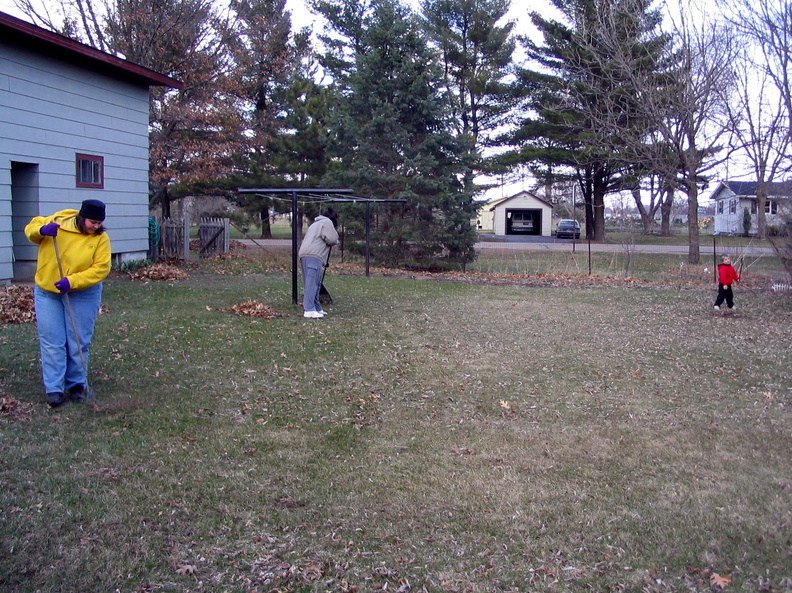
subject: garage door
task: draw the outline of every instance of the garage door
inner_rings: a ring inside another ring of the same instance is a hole
[[[542,211],[539,209],[514,209],[506,211],[506,235],[541,235],[541,226]]]

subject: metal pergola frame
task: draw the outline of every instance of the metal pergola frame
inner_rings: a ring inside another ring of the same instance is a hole
[[[255,194],[265,196],[282,196],[287,195],[291,197],[292,231],[292,298],[293,304],[298,304],[298,205],[300,201],[326,204],[337,203],[362,203],[366,204],[365,227],[365,275],[369,277],[370,267],[370,216],[372,203],[405,203],[406,199],[386,199],[355,196],[353,189],[307,188],[238,188],[237,193],[242,194]]]

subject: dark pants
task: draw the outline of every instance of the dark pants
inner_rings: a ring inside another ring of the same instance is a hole
[[[731,285],[727,285],[719,284],[718,289],[718,295],[716,300],[714,306],[718,307],[725,301],[729,309],[734,307],[733,299],[733,291]]]

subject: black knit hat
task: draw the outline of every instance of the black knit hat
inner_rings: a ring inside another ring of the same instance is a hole
[[[100,221],[105,221],[105,204],[99,200],[94,199],[90,199],[82,202],[81,208],[79,212],[79,215],[86,219]]]

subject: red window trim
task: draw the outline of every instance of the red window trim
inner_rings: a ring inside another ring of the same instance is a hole
[[[76,171],[76,187],[81,188],[87,188],[104,189],[104,156],[92,155],[81,153],[77,153],[75,161]],[[87,183],[81,181],[80,168],[81,161],[89,161],[99,163],[100,167],[100,182],[96,183]]]

